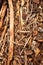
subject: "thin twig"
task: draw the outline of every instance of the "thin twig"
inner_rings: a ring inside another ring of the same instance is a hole
[[[13,43],[11,41],[14,41],[14,13],[12,0],[8,0],[9,7],[10,11],[10,41],[9,49],[8,56],[8,60],[7,65],[10,65],[10,61],[12,60],[13,52]]]
[[[20,51],[20,56],[24,50],[24,49],[26,46],[31,37],[31,35],[26,42],[21,52]]]
[[[25,60],[25,65],[27,65],[27,57],[26,50],[24,50],[24,54]]]

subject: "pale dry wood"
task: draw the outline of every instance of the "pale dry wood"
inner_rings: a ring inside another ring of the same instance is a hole
[[[3,39],[3,43],[2,47],[1,52],[3,55],[4,49],[4,48],[6,41],[6,35],[5,33],[5,38]]]
[[[10,40],[7,41],[11,42],[16,45],[21,46],[24,44],[19,44],[19,42],[15,42]]]
[[[18,61],[18,64],[21,65],[20,59],[16,57],[15,60]]]
[[[13,65],[17,65],[16,61],[14,59],[13,64]]]
[[[4,17],[6,12],[7,6],[8,5],[4,5],[3,3],[2,8],[0,12],[0,18],[1,16],[0,23],[0,29],[2,26]]]
[[[24,3],[24,0],[21,0],[21,5],[20,12],[20,16],[21,28],[24,24],[22,17],[22,7]]]
[[[27,10],[27,14],[29,11],[29,0],[27,0],[27,6],[26,4]]]
[[[14,41],[14,13],[12,0],[8,0],[9,7],[10,11],[10,41],[9,49],[8,56],[8,60],[7,65],[9,65],[11,60],[12,60],[13,52],[13,43],[11,41]]]
[[[24,23],[22,17],[22,6],[20,9],[20,15],[21,25],[22,27]]]
[[[26,42],[23,48],[20,53],[20,56],[22,54],[27,44],[31,38],[31,34],[30,36]]]
[[[5,25],[4,30],[2,34],[1,39],[3,40],[5,34],[7,29],[7,25],[6,27]]]
[[[5,58],[3,59],[4,65],[7,65],[7,59]]]
[[[16,32],[25,33],[30,33],[30,31],[24,31],[20,30]]]
[[[4,4],[2,13],[1,17],[1,21],[3,21],[3,17],[4,18],[7,7],[7,5],[5,5]]]
[[[4,6],[4,2],[0,11],[0,15],[1,17],[5,4]]]
[[[39,48],[35,48],[37,49],[34,49],[35,55],[36,56],[40,53],[40,49]]]
[[[6,33],[5,36],[2,43],[3,43],[0,54],[3,56],[4,49],[6,42]],[[3,65],[6,65],[6,57],[5,59],[4,57],[3,61],[5,61],[5,64]]]
[[[21,29],[21,22],[20,21],[21,21],[20,14],[20,1],[18,0],[16,4],[17,10],[16,14],[16,18],[19,19],[19,21],[18,29]],[[15,21],[16,21],[16,20],[15,19]]]
[[[25,61],[25,65],[27,65],[27,55],[25,49],[24,51],[24,55]]]
[[[20,3],[19,0],[18,1],[16,5],[17,9],[16,17],[17,16],[19,16],[20,12],[19,14],[20,9],[20,5],[19,7]]]
[[[2,41],[4,37],[7,29],[8,21],[9,23],[8,18],[8,9],[7,11],[7,16],[5,20],[6,20],[6,24],[2,33],[1,39]]]
[[[24,5],[25,1],[23,0],[21,0],[22,7]]]

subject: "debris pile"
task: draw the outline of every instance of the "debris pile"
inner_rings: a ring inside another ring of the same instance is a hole
[[[0,65],[43,65],[43,0],[0,0]]]

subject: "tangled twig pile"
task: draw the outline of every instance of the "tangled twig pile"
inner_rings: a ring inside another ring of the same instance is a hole
[[[43,0],[0,0],[0,65],[43,65]]]

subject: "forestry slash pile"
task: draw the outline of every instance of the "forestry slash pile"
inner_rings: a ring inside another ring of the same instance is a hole
[[[43,0],[0,0],[0,65],[43,65]]]

